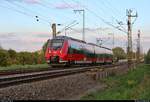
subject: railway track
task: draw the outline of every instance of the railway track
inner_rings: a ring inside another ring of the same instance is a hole
[[[32,70],[20,70],[22,69],[18,70],[20,69],[16,70],[12,70],[4,71],[0,71],[0,77],[3,76],[9,75],[22,74],[29,73],[40,72],[44,71],[53,70],[64,69],[62,68],[54,68],[48,67],[46,68],[42,67],[44,68],[39,68]]]
[[[22,74],[31,73],[38,72],[47,71],[56,70],[65,69],[63,68],[70,69],[67,67],[59,67],[53,68],[49,66],[48,68],[37,68],[37,71],[36,69],[32,70],[20,70],[22,69],[18,70],[20,69],[16,70],[12,70],[4,71],[0,71],[0,77],[10,75]],[[70,68],[73,68],[83,67],[86,65],[75,65]],[[118,62],[118,64],[119,64],[119,63]]]
[[[10,86],[19,84],[23,83],[27,83],[35,81],[43,80],[53,78],[64,76],[73,74],[80,73],[84,72],[89,71],[92,69],[97,68],[112,68],[112,67],[125,65],[127,63],[118,63],[120,64],[113,65],[109,65],[97,66],[81,67],[77,67],[65,69],[60,69],[52,70],[37,72],[30,73],[18,74],[13,75],[1,76],[0,79],[0,88],[2,88]]]

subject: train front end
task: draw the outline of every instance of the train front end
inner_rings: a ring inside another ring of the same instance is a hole
[[[51,65],[51,66],[62,65],[66,65],[66,64],[68,61],[66,59],[67,54],[68,50],[68,41],[63,38],[57,38],[56,36],[56,38],[49,40],[48,39],[48,43],[46,51],[45,56],[47,63]]]

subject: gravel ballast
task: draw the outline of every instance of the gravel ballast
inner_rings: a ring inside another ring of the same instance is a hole
[[[20,100],[63,100],[61,99],[69,100],[80,99],[80,97],[81,97],[92,91],[95,91],[100,90],[105,88],[106,86],[105,84],[99,81],[99,79],[104,78],[109,76],[113,73],[118,75],[119,74],[123,74],[127,73],[129,69],[128,70],[127,65],[123,65],[125,66],[117,67],[116,67],[110,70],[111,69],[106,69],[103,71],[89,72],[71,75],[66,76],[53,79],[49,79],[35,82],[27,83],[22,84],[8,87],[0,89],[0,99]]]
[[[0,99],[20,100],[51,100],[68,99],[75,99],[73,98],[79,99],[80,93],[81,95],[84,93],[88,90],[93,88],[97,86],[101,86],[101,84],[93,80],[90,76],[85,73],[81,73],[81,74],[72,75],[59,78],[44,80],[30,83],[26,83],[19,85],[12,86],[0,89]],[[77,96],[79,97],[76,97]]]

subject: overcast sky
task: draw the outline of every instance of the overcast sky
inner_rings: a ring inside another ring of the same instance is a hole
[[[138,17],[133,26],[133,46],[136,50],[136,42],[138,29],[142,30],[141,31],[141,39],[143,51],[145,52],[149,49],[150,37],[149,33],[150,31],[149,27],[150,25],[150,16],[147,11],[150,10],[150,5],[149,7],[150,1],[148,0],[0,0],[0,14],[1,12],[0,19],[0,45],[4,48],[8,49],[10,48],[19,51],[33,51],[40,50],[42,46],[51,36],[51,24],[53,23],[62,24],[62,26],[56,27],[58,31],[62,29],[67,25],[76,20],[79,24],[73,27],[74,30],[70,29],[67,31],[67,35],[78,39],[82,39],[82,13],[74,13],[73,10],[80,9],[85,9],[85,13],[86,41],[96,43],[96,38],[101,38],[103,41],[103,45],[107,47],[112,48],[112,36],[108,33],[114,33],[115,39],[115,46],[119,46],[125,49],[127,44],[127,34],[115,29],[111,26],[103,22],[105,21],[108,22],[114,25],[114,26],[118,26],[117,21],[122,21],[124,25],[122,26],[126,29],[127,28],[126,21],[127,23],[126,9],[133,9],[133,15],[137,10],[138,14]],[[35,16],[38,16],[40,22],[37,22]],[[60,35],[64,35],[64,30]],[[134,22],[134,17],[133,20]]]

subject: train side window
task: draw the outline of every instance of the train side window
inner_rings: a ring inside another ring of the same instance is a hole
[[[73,53],[76,54],[79,52],[75,49],[73,49]]]

